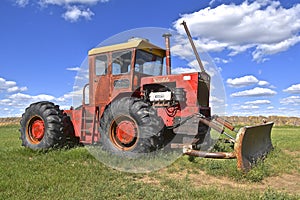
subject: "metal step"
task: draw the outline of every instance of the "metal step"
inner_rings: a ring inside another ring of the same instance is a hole
[[[83,117],[83,121],[89,122],[93,122],[94,118],[95,117]]]
[[[83,133],[87,133],[86,134],[90,135],[91,133],[89,129],[81,129],[82,134]]]

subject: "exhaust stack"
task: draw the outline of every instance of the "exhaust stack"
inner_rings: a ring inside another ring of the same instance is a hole
[[[164,33],[166,34],[163,34],[164,39],[165,37],[166,54],[166,70],[168,75],[172,74],[171,73],[171,59],[170,44],[170,37],[173,36],[169,33]]]

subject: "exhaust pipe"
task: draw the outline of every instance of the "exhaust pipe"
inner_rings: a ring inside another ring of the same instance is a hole
[[[164,33],[166,34],[163,34],[164,39],[165,37],[166,54],[166,67],[167,75],[170,75],[171,73],[171,59],[170,44],[170,37],[173,36],[169,33]]]

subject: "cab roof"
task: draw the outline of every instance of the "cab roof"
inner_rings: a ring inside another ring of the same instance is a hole
[[[104,53],[117,51],[122,50],[135,48],[144,50],[148,52],[153,53],[156,55],[163,57],[165,56],[165,50],[159,47],[154,45],[147,40],[146,39],[134,38],[133,38],[124,43],[116,44],[109,46],[100,47],[91,49],[88,53],[89,56],[93,55],[98,54]]]

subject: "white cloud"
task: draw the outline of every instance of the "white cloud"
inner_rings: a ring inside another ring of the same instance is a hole
[[[75,80],[79,81],[77,80],[83,80],[83,82],[88,82],[89,78],[89,75],[87,74],[82,74],[75,76]]]
[[[16,4],[21,7],[25,7],[27,4],[28,6],[29,0],[16,0]]]
[[[40,0],[40,4],[45,6],[48,5],[62,5],[79,4],[86,4],[91,5],[96,4],[100,2],[101,3],[107,2],[110,0]]]
[[[49,5],[58,6],[64,7],[66,10],[62,16],[66,21],[72,22],[76,22],[81,18],[85,19],[86,20],[91,20],[92,16],[96,15],[91,11],[90,7],[95,5],[99,3],[102,3],[109,2],[109,0],[40,0],[36,2],[33,1],[33,4],[37,4],[42,7],[45,8]],[[16,4],[21,7],[25,7],[29,4],[29,0],[15,0],[15,4]]]
[[[241,108],[240,109],[246,110],[259,109],[259,106],[251,105],[243,105],[239,107]]]
[[[171,50],[172,54],[180,57],[181,58],[188,59],[195,58],[194,53],[190,44],[184,33],[183,35],[176,35],[172,38],[174,41],[172,47],[171,45]],[[210,43],[207,43],[207,39],[202,39],[196,38],[198,39],[193,39],[195,46],[199,53],[204,52],[212,51],[217,52],[224,50],[228,44],[226,43],[222,43],[215,41],[210,41]]]
[[[0,99],[0,104],[5,105],[10,103],[12,101],[9,99],[2,99],[1,101]]]
[[[8,88],[7,91],[9,93],[13,93],[22,92],[27,90],[27,87],[21,87],[21,88],[17,86],[13,86],[15,87]]]
[[[235,108],[228,114],[226,115],[237,116],[281,116],[300,117],[299,109],[290,106],[288,107],[280,107],[268,106],[266,109],[261,107],[257,108],[259,106],[255,105],[251,105],[255,107],[251,107],[250,105],[234,105],[236,106],[231,105],[232,108]]]
[[[24,112],[26,107],[27,107],[32,103],[42,101],[49,101],[54,103],[60,106],[60,109],[69,109],[72,104],[72,97],[74,97],[80,93],[75,92],[71,92],[66,94],[61,97],[57,98],[51,95],[46,94],[32,95],[21,93],[19,93],[13,94],[4,99],[0,100],[0,109],[4,111],[0,113],[0,117],[19,116]],[[80,98],[81,100],[81,97],[77,97]]]
[[[227,79],[227,84],[231,87],[237,87],[235,88],[249,86],[255,84],[259,82],[259,80],[255,77],[251,75],[246,75],[248,76],[244,76],[239,78],[230,79],[232,78]]]
[[[207,51],[218,51],[226,49],[230,51],[229,55],[232,56],[245,51],[248,50],[252,51],[253,60],[260,62],[265,61],[267,56],[281,52],[300,42],[300,38],[299,34],[300,30],[300,4],[296,4],[289,8],[284,8],[279,1],[268,1],[246,1],[238,5],[232,3],[228,5],[223,4],[213,8],[208,7],[192,13],[182,15],[178,20],[174,22],[174,28],[183,35],[185,35],[184,29],[180,24],[183,20],[186,21],[190,29],[192,35],[196,37],[196,41],[201,43],[201,47]]]
[[[248,90],[246,90],[234,93],[229,96],[234,97],[242,97],[257,96],[255,97],[264,96],[272,96],[278,93],[270,89],[266,88],[264,88],[256,87],[256,88]]]
[[[6,99],[4,99],[0,100],[0,109],[4,111],[0,112],[0,117],[4,117],[19,116],[24,112],[26,107],[28,107],[31,103],[41,101],[53,101],[54,99],[54,97],[49,95],[39,95],[33,96],[26,94],[21,93],[17,93],[10,96]]]
[[[253,59],[258,61],[262,61],[262,62],[267,60],[267,59],[263,57],[266,55],[271,55],[284,51],[288,50],[291,47],[300,42],[300,36],[293,36],[292,38],[288,38],[285,40],[278,43],[266,44],[262,44],[257,46],[256,50],[252,53]],[[298,32],[300,32],[299,30]]]
[[[227,83],[229,87],[239,88],[242,87],[250,86],[256,84],[260,86],[267,86],[274,89],[276,87],[272,85],[271,86],[269,82],[261,80],[258,80],[255,76],[251,75],[246,75],[246,76],[235,78],[231,78],[227,79],[226,83]]]
[[[220,99],[220,98],[214,96],[210,96],[210,103],[213,103],[217,104],[218,103],[224,105],[225,102],[224,99]]]
[[[293,85],[288,88],[282,91],[295,94],[300,94],[300,84],[296,84],[294,85]]]
[[[232,59],[226,60],[228,59],[224,59],[217,57],[215,57],[214,60],[215,63],[221,63],[226,64],[232,61],[230,60]]]
[[[0,77],[0,92],[2,90],[6,90],[11,87],[14,87],[16,84],[16,82],[12,81],[7,81],[4,79]]]
[[[26,87],[19,87],[16,82],[12,81],[8,81],[0,77],[0,93],[1,91],[0,100],[0,117],[20,116],[31,103],[42,101],[49,101],[54,103],[58,105],[62,108],[69,109],[72,104],[72,100],[76,100],[81,103],[82,95],[82,87],[78,90],[67,93],[60,97],[56,97],[51,95],[45,94],[33,95],[21,93],[29,89]]]
[[[192,71],[194,70],[200,72],[200,68],[197,60],[195,59],[193,60],[187,64],[188,66],[192,68],[191,72]],[[205,69],[210,76],[214,76],[215,72],[214,74],[215,71],[210,67],[209,68],[209,63],[205,61],[201,60],[203,61],[201,61]]]
[[[256,100],[254,101],[249,101],[245,102],[246,106],[248,104],[252,105],[256,105],[269,104],[272,102],[268,100]]]
[[[194,72],[198,71],[194,68],[186,67],[175,67],[177,68],[172,68],[172,74],[181,74]]]
[[[259,81],[258,84],[260,86],[265,86],[270,85],[270,83],[266,81]]]
[[[18,87],[16,82],[14,81],[8,81],[3,78],[0,77],[0,92],[3,91],[10,93],[15,93],[25,91],[27,90],[27,87]]]
[[[284,105],[296,105],[294,106],[300,105],[300,96],[289,96],[291,97],[287,97],[280,100],[280,103]]]
[[[44,101],[51,101],[55,99],[55,97],[50,95],[42,94],[34,96],[33,96],[26,94],[20,93],[16,93],[18,94],[14,94],[9,97],[9,99],[10,99],[14,102],[20,102],[20,103],[24,101],[26,102],[27,101],[33,102]]]
[[[65,70],[72,71],[80,71],[81,68],[79,67],[71,67],[73,68],[68,68]]]
[[[202,61],[201,61],[206,71],[211,77],[215,76],[221,72],[223,70],[220,68],[216,68],[218,67],[214,66],[211,60],[209,61],[205,61],[207,60],[202,59]],[[186,68],[188,72],[195,72],[195,71],[199,72],[201,71],[197,60],[195,59],[191,61],[192,62],[187,63],[188,67],[190,67],[191,68]],[[186,71],[185,73],[187,73]]]
[[[64,94],[63,96],[56,99],[58,102],[63,102],[69,100],[73,98],[78,98],[82,99],[83,92],[82,89],[77,89],[79,90],[75,90],[71,92]]]
[[[70,6],[72,7],[68,7],[67,11],[63,14],[63,18],[67,21],[73,22],[77,22],[80,18],[83,18],[87,20],[91,20],[91,17],[95,14],[88,8],[84,10],[80,8],[77,6]]]

